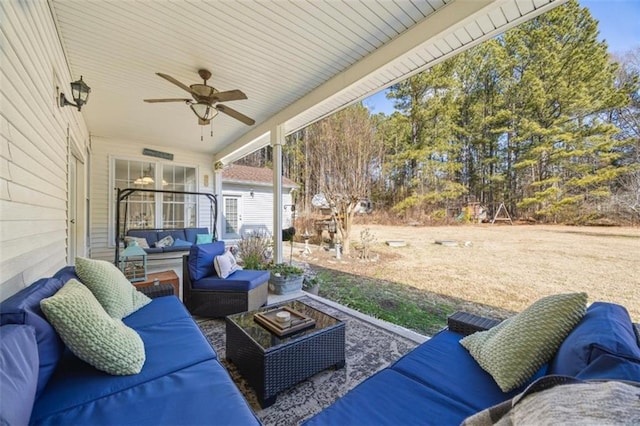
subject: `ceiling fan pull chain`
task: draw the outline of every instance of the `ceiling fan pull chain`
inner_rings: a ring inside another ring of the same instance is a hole
[[[210,136],[212,139],[213,135],[212,124],[210,121]]]
[[[203,141],[203,128],[201,125],[201,141]]]

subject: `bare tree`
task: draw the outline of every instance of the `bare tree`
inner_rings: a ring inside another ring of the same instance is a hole
[[[631,219],[633,221],[640,219],[640,168],[634,168],[636,169],[618,178],[619,187],[615,194],[614,201],[623,211],[630,213]]]
[[[381,142],[367,108],[359,104],[347,108],[310,126],[307,133],[308,141],[308,156],[312,179],[316,179],[320,190],[331,207],[337,228],[337,236],[342,245],[345,255],[349,254],[351,225],[358,204],[361,199],[369,196],[373,173],[378,169],[377,160],[380,154]]]

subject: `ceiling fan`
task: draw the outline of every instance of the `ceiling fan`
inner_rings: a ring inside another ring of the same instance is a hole
[[[149,103],[172,102],[184,102],[189,105],[192,110],[197,116],[199,125],[208,125],[213,118],[217,115],[219,111],[248,125],[256,124],[254,120],[239,112],[227,106],[216,103],[230,101],[247,99],[247,96],[240,90],[233,90],[221,92],[213,87],[206,84],[207,80],[211,78],[211,72],[205,69],[198,70],[199,75],[205,82],[201,84],[196,83],[189,86],[166,74],[160,73],[156,74],[186,91],[190,93],[193,98],[146,99],[143,101]]]

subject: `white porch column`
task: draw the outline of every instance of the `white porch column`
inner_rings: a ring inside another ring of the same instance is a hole
[[[217,203],[217,219],[214,225],[216,228],[216,235],[219,241],[222,240],[223,232],[223,208],[222,185],[222,168],[220,167],[217,171],[215,167],[213,169],[213,193],[216,197]]]
[[[270,131],[270,139],[273,150],[273,228],[274,250],[274,263],[282,263],[283,259],[282,225],[283,221],[282,179],[282,147],[285,143],[284,134],[282,125],[278,125]]]

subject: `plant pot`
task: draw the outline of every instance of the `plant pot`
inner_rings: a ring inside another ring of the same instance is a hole
[[[319,296],[319,290],[320,286],[319,284],[315,284],[304,291],[317,296],[318,294]]]
[[[291,275],[284,277],[271,274],[269,281],[269,288],[270,292],[278,295],[282,295],[292,293],[301,290],[304,277],[304,274]]]

